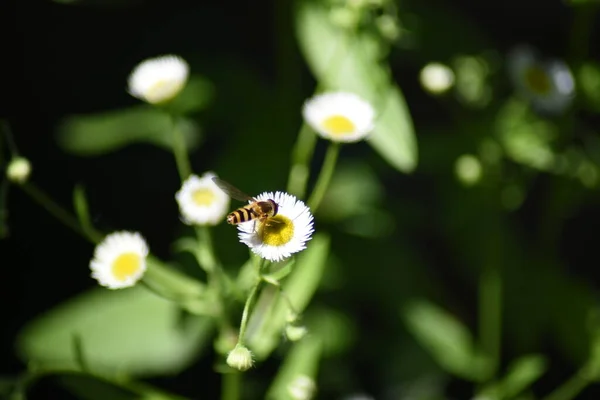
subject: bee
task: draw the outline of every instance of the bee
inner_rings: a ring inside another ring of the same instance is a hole
[[[271,199],[263,200],[265,201],[258,200],[246,194],[229,183],[222,180],[216,177],[211,178],[215,184],[230,197],[242,201],[251,201],[253,202],[237,209],[228,214],[226,219],[227,223],[234,225],[250,221],[257,221],[263,224],[268,219],[277,215],[279,207],[277,203]]]

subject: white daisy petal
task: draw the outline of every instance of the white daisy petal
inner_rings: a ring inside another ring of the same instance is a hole
[[[189,71],[189,67],[186,61],[179,57],[174,55],[166,55],[146,60],[137,65],[131,73],[128,80],[128,92],[133,96],[149,103],[154,104],[162,103],[172,99],[181,91],[187,82]]]
[[[281,192],[265,192],[255,198],[261,202],[272,198],[278,205],[277,215],[268,219],[264,222],[254,221],[249,221],[238,225],[238,235],[241,242],[245,244],[256,254],[265,259],[272,261],[280,261],[306,248],[306,243],[311,239],[313,231],[313,217],[308,207],[294,196]]]
[[[107,236],[101,243],[97,245],[94,252],[94,256],[90,263],[90,268],[92,272],[92,277],[97,280],[100,285],[112,289],[118,289],[133,286],[143,275],[146,269],[146,259],[149,250],[145,240],[139,233],[122,231],[123,232],[115,232]]]
[[[326,139],[338,142],[355,142],[363,139],[373,130],[374,126],[375,111],[370,104],[355,94],[343,92],[335,92],[318,95],[306,101],[303,107],[303,116],[306,122],[321,136]]]
[[[532,48],[525,46],[519,46],[510,52],[508,60],[508,70],[514,85],[519,94],[531,102],[533,106],[541,111],[552,113],[561,113],[572,103],[575,89],[573,76],[568,66],[561,61],[555,60],[543,62]]]
[[[182,219],[186,224],[190,225],[194,224],[201,225],[215,225],[222,221],[227,213],[230,201],[229,197],[213,182],[212,178],[216,176],[213,172],[207,172],[201,177],[192,174],[183,184],[180,190],[176,193],[175,197],[179,207]]]

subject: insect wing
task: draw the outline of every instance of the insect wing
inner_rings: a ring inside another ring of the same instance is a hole
[[[240,201],[255,201],[257,200],[248,195],[227,182],[220,179],[216,177],[211,178],[215,184],[224,192],[230,197]]]

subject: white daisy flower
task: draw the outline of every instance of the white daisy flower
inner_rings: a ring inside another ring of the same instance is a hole
[[[517,91],[525,98],[530,101],[534,107],[542,111],[553,113],[559,113],[565,110],[572,102],[575,88],[574,79],[569,67],[560,60],[541,61],[535,51],[527,46],[519,46],[511,51],[509,55],[508,66],[510,76]]]
[[[99,284],[111,289],[118,289],[133,286],[143,275],[146,269],[146,258],[149,252],[148,247],[143,237],[138,232],[128,232],[124,231],[110,234],[99,244],[95,247],[94,256],[90,263],[93,278],[97,280]]]
[[[313,217],[308,207],[294,196],[281,192],[265,192],[255,198],[260,201],[271,199],[277,203],[278,207],[277,214],[263,222],[254,220],[238,224],[239,236],[240,241],[245,244],[256,254],[265,259],[272,261],[280,261],[306,248],[306,242],[310,240],[313,232]]]
[[[355,142],[363,139],[373,130],[374,126],[375,111],[370,104],[358,96],[352,93],[339,92],[317,95],[306,101],[303,107],[303,116],[306,122],[320,135],[324,138],[332,141],[341,142]]]
[[[174,55],[166,55],[150,59],[145,60],[136,66],[129,76],[128,83],[128,92],[135,97],[152,104],[162,103],[172,99],[181,91],[187,82],[189,71],[189,67],[186,61],[179,57]]]
[[[180,209],[181,217],[184,222],[189,225],[195,224],[200,225],[217,225],[225,216],[229,208],[230,198],[213,182],[212,178],[216,176],[213,172],[207,172],[201,177],[192,174],[183,184],[180,190],[176,193],[175,197]]]

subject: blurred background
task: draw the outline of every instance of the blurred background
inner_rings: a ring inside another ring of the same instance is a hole
[[[403,0],[394,2],[396,32],[386,55],[392,77],[404,94],[418,145],[418,164],[407,174],[390,167],[366,142],[344,146],[331,189],[316,220],[316,229],[332,234],[330,261],[311,307],[336,314],[344,333],[319,365],[319,399],[339,399],[361,392],[379,399],[471,399],[475,381],[440,362],[411,319],[414,301],[437,305],[458,320],[476,337],[480,329],[482,278],[489,267],[501,275],[501,328],[499,372],[523,355],[540,354],[546,369],[521,398],[542,398],[576,373],[589,360],[595,339],[599,276],[595,242],[600,221],[598,174],[600,149],[597,126],[600,82],[594,63],[599,57],[596,5],[578,1],[540,0],[491,2],[468,0]],[[2,112],[21,154],[33,163],[32,180],[63,206],[71,208],[74,185],[84,185],[94,225],[101,230],[124,229],[142,231],[155,254],[162,259],[173,258],[172,242],[187,229],[179,220],[174,195],[180,183],[172,154],[159,138],[136,132],[135,122],[116,132],[108,145],[102,141],[102,130],[110,130],[116,113],[139,104],[125,91],[128,74],[141,59],[174,52],[187,60],[202,92],[191,118],[191,163],[196,173],[212,170],[249,193],[285,189],[291,151],[301,122],[301,106],[317,84],[301,52],[295,33],[294,3],[286,1],[256,2],[207,2],[123,0],[48,1],[16,3],[8,16]],[[3,309],[1,374],[11,377],[26,368],[15,352],[15,339],[26,322],[66,300],[95,286],[87,268],[94,247],[57,221],[16,186],[10,186],[5,204],[1,250]],[[543,57],[561,59],[572,67],[579,87],[573,107],[563,115],[538,115],[516,100],[507,71],[507,53],[524,42],[537,49]],[[191,366],[171,376],[150,377],[147,382],[188,398],[218,398],[221,377],[212,368],[216,356],[210,345]],[[231,227],[222,224],[215,229],[217,251],[230,272],[247,259],[247,249],[237,243]],[[430,62],[441,62],[454,70],[455,85],[441,97],[421,85],[420,72]],[[246,398],[259,398],[277,371],[281,359],[274,356],[246,374]],[[30,392],[31,398],[72,398],[70,393],[51,379],[42,379]],[[321,139],[316,147],[313,168],[319,170],[326,145]],[[597,399],[600,389],[591,384],[576,398]],[[580,82],[582,65],[590,65],[587,92]],[[95,139],[81,139],[80,132],[97,126]],[[550,154],[559,166],[539,163],[539,155]],[[4,145],[2,161],[9,156]]]

